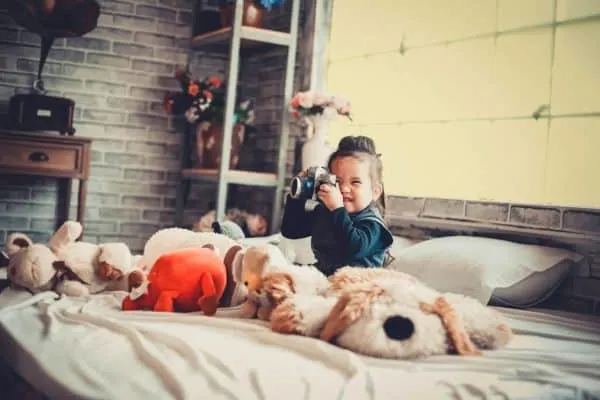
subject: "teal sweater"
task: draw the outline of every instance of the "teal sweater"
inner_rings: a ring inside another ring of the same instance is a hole
[[[304,207],[304,201],[295,199],[288,196],[284,213],[281,232],[283,237],[295,239],[312,236],[311,243],[317,261],[316,266],[324,273],[329,276],[339,268],[344,266],[381,267],[384,263],[387,251],[393,242],[393,237],[375,206],[369,206],[356,213],[349,213],[342,207],[331,211],[320,204],[313,212],[305,212]]]

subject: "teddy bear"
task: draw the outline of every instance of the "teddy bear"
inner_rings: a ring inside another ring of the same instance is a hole
[[[311,266],[299,266],[290,263],[276,245],[269,244],[251,246],[237,254],[233,263],[234,279],[244,284],[248,291],[248,297],[242,305],[240,314],[242,318],[252,318],[257,317],[261,320],[268,321],[273,307],[278,303],[288,288],[294,293],[317,293],[325,289],[328,285],[327,279],[323,273]],[[281,277],[286,282],[278,282],[271,280],[272,285],[269,291],[264,290],[264,278],[274,274]],[[278,287],[281,283],[283,293],[279,296]]]
[[[161,255],[152,266],[144,285],[134,289],[122,302],[122,309],[126,311],[135,310],[151,310],[159,312],[191,312],[200,310],[206,315],[214,315],[225,292],[227,280],[227,274],[224,262],[216,253],[213,245],[208,244],[202,247],[190,247],[171,251]]]
[[[483,350],[499,349],[507,345],[512,337],[512,330],[500,312],[467,296],[451,293],[440,293],[409,275],[390,270],[346,267],[339,270],[329,278],[330,287],[320,295],[294,294],[291,289],[282,289],[283,277],[274,274],[267,277],[265,285],[268,292],[278,282],[277,293],[282,299],[272,312],[270,322],[272,331],[287,334],[296,334],[319,338],[360,354],[376,357],[400,359],[406,359],[446,354],[481,355]]]
[[[53,290],[59,293],[71,296],[82,296],[108,290],[124,290],[141,279],[142,275],[141,271],[134,270],[136,259],[124,243],[109,243],[98,245],[77,240],[82,234],[82,225],[75,221],[66,221],[54,234],[47,244],[35,243],[24,233],[14,233],[9,236],[4,249],[9,258],[7,275],[12,286],[25,289],[35,293],[47,290]]]

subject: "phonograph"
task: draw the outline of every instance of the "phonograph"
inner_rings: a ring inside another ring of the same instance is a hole
[[[30,31],[39,35],[41,39],[41,48],[37,76],[33,83],[32,93],[13,95],[9,101],[8,122],[11,128],[23,130],[57,131],[62,134],[74,135],[75,131],[73,127],[73,118],[75,102],[71,99],[46,95],[46,91],[42,77],[42,72],[49,52],[56,38],[82,36],[95,29],[100,13],[100,7],[96,0],[4,0],[9,14],[18,24]]]

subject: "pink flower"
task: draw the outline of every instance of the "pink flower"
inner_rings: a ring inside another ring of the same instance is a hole
[[[314,105],[319,105],[326,106],[330,104],[331,102],[331,97],[324,94],[318,93],[314,95]]]
[[[350,107],[348,106],[343,106],[337,110],[340,115],[349,115],[350,113]]]
[[[296,95],[291,99],[290,103],[290,107],[293,108],[298,108],[300,105],[300,100],[298,95]]]

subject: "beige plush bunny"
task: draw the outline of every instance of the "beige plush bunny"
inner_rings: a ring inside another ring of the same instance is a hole
[[[47,245],[33,242],[26,234],[14,233],[9,236],[4,250],[9,257],[8,276],[12,286],[26,289],[35,292],[50,290],[72,296],[82,296],[110,289],[117,290],[126,290],[130,287],[129,280],[138,280],[142,272],[134,270],[135,259],[126,245],[122,243],[108,243],[100,245],[77,241],[82,232],[82,225],[74,221],[66,221],[50,239]]]

